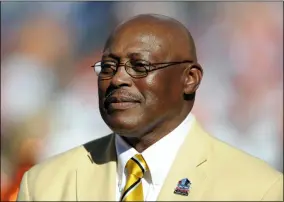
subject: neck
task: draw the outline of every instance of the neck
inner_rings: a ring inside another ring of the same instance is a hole
[[[167,135],[180,125],[183,121],[188,115],[191,110],[191,107],[190,110],[182,110],[182,112],[178,115],[171,118],[166,118],[153,126],[149,131],[145,133],[139,138],[129,138],[123,137],[128,143],[140,153],[142,152],[161,139]]]

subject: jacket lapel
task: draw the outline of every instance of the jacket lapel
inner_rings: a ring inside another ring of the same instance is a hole
[[[77,201],[115,201],[116,193],[116,156],[114,140],[114,135],[112,134],[97,140],[95,140],[84,145],[85,154],[83,155],[84,157],[81,162],[76,171],[77,183]]]
[[[158,201],[168,200],[173,201],[194,201],[200,200],[204,187],[206,178],[206,174],[204,170],[205,164],[207,157],[209,146],[209,138],[207,134],[202,130],[198,123],[194,120],[192,127],[183,144],[180,149],[165,181],[158,198]],[[174,191],[178,184],[178,182],[184,178],[188,178],[191,183],[189,189],[188,197],[180,194],[175,194]]]

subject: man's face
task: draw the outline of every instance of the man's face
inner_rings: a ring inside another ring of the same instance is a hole
[[[164,32],[145,32],[140,30],[130,29],[117,32],[112,38],[106,46],[103,54],[102,61],[113,61],[121,64],[113,77],[109,79],[98,79],[99,97],[99,104],[102,117],[108,126],[115,132],[124,136],[133,137],[139,137],[153,129],[159,123],[176,115],[181,111],[183,91],[183,84],[181,78],[183,69],[178,67],[170,67],[150,72],[146,77],[140,78],[132,78],[125,70],[125,62],[130,61],[138,61],[143,60],[152,63],[171,62],[171,47],[164,36]]]

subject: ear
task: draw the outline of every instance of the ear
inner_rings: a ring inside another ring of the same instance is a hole
[[[184,74],[185,77],[184,82],[184,94],[189,95],[189,94],[193,94],[198,88],[202,79],[203,75],[203,70],[199,63],[195,63],[190,65],[185,69]]]

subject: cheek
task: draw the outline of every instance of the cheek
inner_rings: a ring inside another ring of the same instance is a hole
[[[163,108],[172,104],[171,99],[172,95],[171,91],[171,84],[162,75],[154,74],[149,74],[144,81],[141,87],[141,88],[145,89],[142,93],[145,98],[145,104],[148,108],[149,107],[154,110]],[[140,88],[140,86],[137,87]]]
[[[105,81],[98,81],[98,90],[99,102],[103,101],[102,100],[102,98],[104,98],[107,88],[109,84],[109,82]]]
[[[105,93],[107,89],[107,87],[108,87],[110,82],[107,80],[101,80],[103,81],[98,81],[98,87],[99,95],[101,95],[105,94]]]

